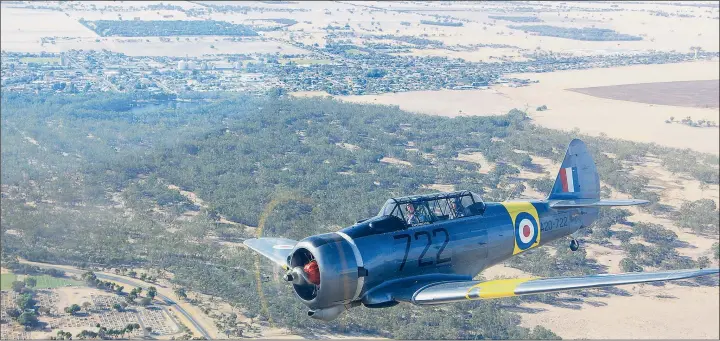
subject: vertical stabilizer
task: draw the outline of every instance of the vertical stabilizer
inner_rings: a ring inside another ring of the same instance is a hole
[[[600,199],[600,185],[599,178],[594,160],[588,152],[585,143],[578,139],[573,139],[570,143],[550,194],[549,193],[548,200]]]

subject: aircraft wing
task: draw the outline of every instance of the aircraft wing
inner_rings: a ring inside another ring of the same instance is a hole
[[[577,289],[611,286],[682,279],[717,274],[719,269],[691,269],[671,271],[638,273],[607,274],[579,277],[502,279],[483,282],[477,281],[463,281],[429,284],[419,289],[413,294],[411,303],[418,305],[430,305],[457,302],[466,300],[479,299],[499,298],[532,294],[538,294]]]
[[[287,267],[287,258],[291,253],[295,246],[298,242],[294,240],[282,238],[258,238],[254,239],[248,239],[243,242],[243,244],[286,269]]]

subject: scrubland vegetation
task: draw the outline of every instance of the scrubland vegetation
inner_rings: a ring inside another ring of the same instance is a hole
[[[432,191],[421,186],[438,183],[475,191],[489,201],[505,200],[515,189],[510,185],[523,168],[532,168],[532,160],[513,149],[560,161],[571,138],[583,137],[595,157],[603,181],[620,191],[654,202],[645,209],[696,230],[713,232],[717,227],[717,210],[707,202],[689,203],[677,211],[659,204],[657,194],[645,188],[649,179],[624,171],[623,161],[632,161],[648,153],[659,155],[665,165],[678,165],[703,183],[718,183],[712,156],[637,143],[582,136],[533,126],[526,114],[516,109],[503,116],[449,118],[409,114],[391,106],[350,104],[321,98],[291,99],[279,93],[263,98],[232,94],[214,94],[213,101],[189,108],[175,107],[162,100],[139,93],[90,95],[28,95],[5,92],[2,97],[2,251],[5,262],[18,255],[30,260],[83,266],[126,267],[140,266],[162,269],[174,274],[173,283],[179,286],[221,298],[247,315],[298,331],[310,329],[404,338],[557,338],[550,330],[519,328],[519,316],[503,307],[518,303],[518,298],[464,303],[440,308],[395,307],[386,309],[360,309],[327,325],[307,318],[304,306],[295,300],[285,282],[266,281],[261,284],[269,309],[269,315],[259,306],[253,253],[241,247],[226,247],[216,241],[236,242],[255,235],[242,224],[256,228],[269,202],[282,198],[264,221],[263,235],[296,238],[334,230],[375,214],[387,197]],[[653,247],[627,241],[628,267],[690,267],[695,261],[674,252],[672,232],[638,223],[631,234],[644,237]],[[513,260],[511,265],[537,275],[584,274],[602,271],[598,265],[586,259],[584,250],[572,253],[563,245],[552,258],[544,249],[533,250]],[[626,210],[608,210],[585,236],[600,241],[612,235],[611,225],[625,222]],[[456,159],[459,153],[481,152],[491,162],[501,162],[487,174],[480,173],[477,165]],[[554,179],[543,178],[529,182],[532,187],[547,193]],[[206,204],[198,205],[171,186],[194,193]],[[379,162],[385,157],[408,161],[410,166]],[[221,215],[234,224],[220,222]]]

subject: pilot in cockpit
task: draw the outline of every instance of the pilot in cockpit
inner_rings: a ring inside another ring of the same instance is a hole
[[[407,223],[411,225],[423,223],[430,222],[431,220],[426,209],[426,207],[419,203],[416,208],[415,204],[409,203],[405,205],[408,214]]]
[[[459,218],[465,215],[465,208],[462,203],[460,198],[455,198],[451,203],[451,207],[453,215],[453,219],[458,218]]]
[[[411,224],[416,224],[421,222],[417,216],[416,217],[414,205],[410,203],[409,203],[407,204],[406,205],[406,209],[408,214],[407,223],[413,225]]]

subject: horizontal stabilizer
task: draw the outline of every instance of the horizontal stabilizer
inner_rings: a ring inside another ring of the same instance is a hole
[[[604,274],[580,277],[530,278],[493,280],[484,282],[474,281],[462,281],[431,284],[423,287],[416,291],[412,298],[412,303],[419,305],[428,305],[458,302],[468,300],[498,298],[532,294],[538,294],[570,290],[632,284],[660,281],[676,280],[709,275],[718,274],[720,270],[716,269],[697,269],[654,272],[649,272],[614,274]]]
[[[257,238],[255,239],[248,239],[243,242],[245,245],[284,268],[287,268],[287,258],[291,253],[298,242],[297,241],[283,238]]]
[[[642,205],[650,202],[646,200],[632,199],[614,199],[608,200],[586,199],[587,200],[579,199],[574,200],[563,200],[550,203],[550,207],[554,209],[567,209],[572,208],[595,207],[629,206],[636,205]]]

